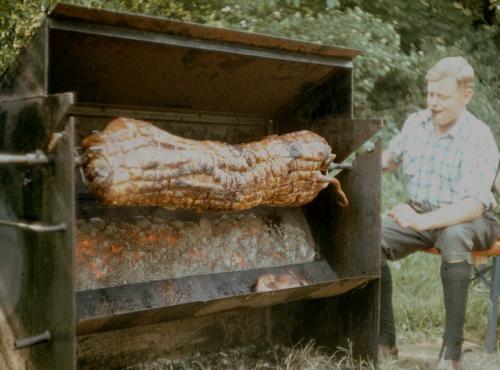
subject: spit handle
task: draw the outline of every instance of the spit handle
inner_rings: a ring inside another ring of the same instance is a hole
[[[21,165],[41,165],[50,163],[50,158],[45,155],[41,150],[38,150],[33,153],[22,154],[18,154],[0,153],[0,165],[20,164]]]
[[[20,349],[24,348],[47,341],[48,341],[52,340],[50,332],[47,330],[41,334],[26,338],[19,339],[15,341],[15,349]]]
[[[51,162],[52,158],[43,153],[40,149],[32,153],[20,154],[0,153],[0,165],[44,165]],[[31,222],[18,220],[16,221],[0,220],[0,226],[12,227],[39,233],[61,231],[66,230],[66,224],[63,223],[54,225],[48,225],[37,222]],[[57,138],[61,138],[60,134]]]
[[[13,221],[4,220],[0,220],[0,226],[12,227],[35,232],[40,233],[48,232],[65,231],[67,227],[65,223],[58,224],[54,225],[48,225],[37,222]]]

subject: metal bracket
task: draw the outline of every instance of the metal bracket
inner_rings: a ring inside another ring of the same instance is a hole
[[[327,177],[334,177],[338,175],[342,171],[348,169],[352,169],[354,160],[361,155],[367,152],[373,152],[375,149],[375,145],[374,141],[381,139],[381,134],[377,132],[376,134],[372,136],[370,140],[366,141],[362,146],[350,154],[343,162],[339,163],[330,163],[327,169]]]
[[[353,168],[353,164],[351,163],[344,163],[346,162],[339,163],[335,163],[333,162],[329,164],[327,170],[330,171],[337,169],[341,170],[344,169],[351,169]]]
[[[42,165],[50,163],[51,159],[44,154],[41,150],[37,150],[37,151],[33,153],[21,154],[0,154],[0,165],[20,164],[21,165]]]
[[[45,152],[50,153],[54,150],[59,143],[64,139],[65,135],[65,133],[63,132],[55,132],[50,135],[50,137],[49,141],[45,147]]]
[[[88,182],[84,173],[83,164],[84,166],[85,160],[85,155],[81,153],[82,149],[81,147],[75,147],[74,150],[74,159],[75,167],[78,167],[82,183],[86,186],[88,186]]]
[[[14,221],[0,220],[0,226],[14,227],[20,229],[27,230],[39,233],[50,232],[65,231],[67,227],[65,223],[54,225],[47,225],[36,222],[29,223],[31,222]]]
[[[49,330],[47,330],[41,334],[21,339],[15,341],[15,349],[20,349],[24,348],[47,341],[51,341],[51,336]]]

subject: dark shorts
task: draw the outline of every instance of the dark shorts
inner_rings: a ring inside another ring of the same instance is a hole
[[[497,239],[500,234],[500,226],[493,212],[487,210],[482,217],[469,222],[454,225],[439,229],[418,232],[410,228],[404,228],[391,219],[386,217],[382,218],[382,256],[383,262],[388,259],[394,261],[420,250],[435,246],[440,251],[443,261],[450,262],[462,261],[465,260],[472,264],[471,250],[488,250]]]

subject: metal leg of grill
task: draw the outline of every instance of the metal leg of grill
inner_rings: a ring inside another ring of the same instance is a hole
[[[498,310],[498,301],[500,293],[500,257],[496,256],[492,260],[493,266],[492,270],[491,287],[490,296],[488,306],[488,320],[487,329],[486,348],[488,353],[492,353],[495,349],[496,345],[496,333]]]

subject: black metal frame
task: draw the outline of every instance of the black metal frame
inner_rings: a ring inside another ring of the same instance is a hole
[[[10,218],[0,226],[0,243],[13,242],[1,248],[22,252],[22,276],[17,276],[23,291],[19,299],[14,295],[1,296],[0,302],[19,344],[34,344],[20,354],[36,369],[72,369],[76,367],[78,346],[79,365],[91,364],[94,357],[101,366],[122,366],[134,356],[123,356],[123,346],[102,346],[121,331],[129,332],[131,343],[140,341],[156,323],[167,321],[166,328],[175,328],[175,333],[188,333],[196,323],[205,336],[204,343],[176,343],[165,330],[168,351],[234,344],[220,333],[233,331],[223,321],[236,323],[246,330],[245,341],[265,340],[288,343],[310,338],[332,350],[352,342],[354,354],[375,359],[378,330],[378,309],[380,177],[380,144],[354,161],[351,170],[345,170],[338,176],[352,204],[347,209],[338,208],[333,190],[327,189],[303,209],[324,260],[298,265],[190,277],[75,293],[73,278],[73,229],[75,218],[75,137],[86,129],[78,126],[84,116],[108,117],[114,112],[135,110],[137,118],[175,116],[180,122],[186,117],[198,117],[201,126],[206,123],[232,125],[237,129],[256,126],[261,133],[281,133],[309,128],[327,138],[340,162],[380,130],[381,120],[352,120],[352,59],[358,51],[128,14],[124,14],[59,4],[52,12],[33,41],[0,79],[0,150],[12,156],[3,158],[18,161],[27,160],[26,154],[44,150],[48,164],[42,167],[34,163],[0,166],[0,197]],[[282,272],[308,273],[312,280],[310,285],[275,292],[253,293],[250,283],[263,272]],[[151,72],[146,86],[139,86],[142,65],[120,55],[134,56],[131,47],[141,48],[155,62],[145,72]],[[189,72],[186,84],[173,87],[179,89],[180,101],[160,80],[164,74],[176,80],[183,67]],[[38,235],[31,230],[37,221],[59,227]],[[17,232],[19,239],[7,234],[7,223],[27,220]],[[162,63],[163,56],[181,64],[172,72]],[[122,89],[123,78],[131,80],[138,91]],[[50,148],[51,133],[62,133],[54,149]],[[191,292],[181,300],[175,298],[175,290]],[[0,277],[8,282],[10,269],[0,269]],[[88,61],[80,55],[81,48],[88,46]],[[7,347],[6,352],[19,357],[19,352]],[[282,76],[284,67],[288,68],[287,79]],[[2,337],[1,346],[9,345]],[[212,89],[212,96],[202,95]]]
[[[20,163],[17,159],[9,163],[5,161],[0,167],[0,192],[2,196],[0,231],[0,242],[2,257],[0,269],[0,278],[11,290],[4,291],[0,298],[0,307],[7,317],[17,349],[30,347],[20,354],[29,366],[42,369],[75,368],[75,328],[73,272],[73,224],[74,218],[73,143],[74,127],[72,119],[64,114],[73,102],[73,93],[41,97],[12,100],[2,104],[2,127],[4,134],[1,151],[15,153],[22,150],[28,152],[43,148],[49,140],[51,132],[64,132],[64,137],[53,150],[50,162],[36,163]],[[19,355],[12,346],[3,352],[15,357]]]

